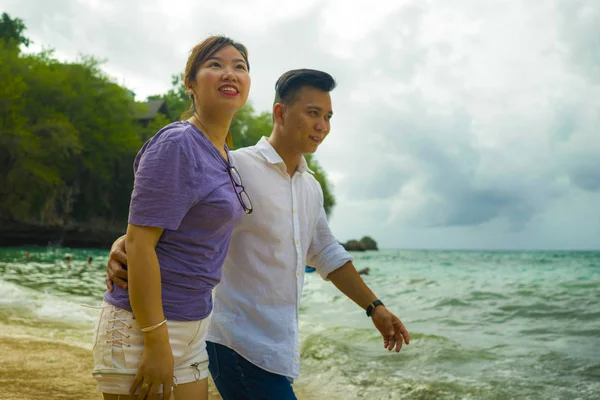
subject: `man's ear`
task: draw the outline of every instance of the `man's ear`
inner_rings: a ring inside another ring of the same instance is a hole
[[[281,103],[275,103],[273,107],[273,116],[274,122],[278,124],[283,125],[285,120],[284,116],[285,112],[285,105]]]

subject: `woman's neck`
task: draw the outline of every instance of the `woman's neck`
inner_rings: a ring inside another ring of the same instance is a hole
[[[232,117],[219,117],[217,118],[208,113],[200,111],[196,111],[192,117],[187,120],[201,130],[204,134],[222,154],[225,154],[224,148],[226,142],[226,138],[230,128]]]

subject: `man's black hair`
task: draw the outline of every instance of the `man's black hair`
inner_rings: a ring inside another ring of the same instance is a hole
[[[279,103],[291,106],[294,102],[298,93],[302,88],[307,86],[319,89],[329,93],[336,87],[336,83],[333,77],[328,73],[321,71],[309,69],[298,69],[286,72],[278,79],[275,85],[275,91],[276,91],[274,103]]]

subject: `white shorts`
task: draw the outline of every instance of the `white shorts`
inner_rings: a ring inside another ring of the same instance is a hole
[[[143,335],[132,313],[104,302],[96,325],[93,342],[94,369],[93,374],[98,383],[100,392],[111,394],[128,394],[137,372],[143,349]],[[173,352],[174,360],[174,386],[206,379],[208,375],[208,354],[206,350],[206,338],[210,317],[199,321],[167,321],[170,344]]]

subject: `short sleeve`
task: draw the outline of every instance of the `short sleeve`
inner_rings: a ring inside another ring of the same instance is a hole
[[[158,227],[171,230],[177,230],[183,219],[195,202],[193,189],[193,177],[196,169],[181,144],[173,140],[157,141],[147,148],[141,156],[135,172],[134,186],[130,204],[129,223],[134,225]]]

